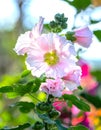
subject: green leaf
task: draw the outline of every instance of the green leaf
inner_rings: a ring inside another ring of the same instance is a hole
[[[11,105],[11,107],[15,107],[18,106],[20,111],[23,113],[27,113],[31,111],[33,109],[34,109],[35,106],[34,103],[30,102],[19,101],[21,102],[18,102],[14,104]]]
[[[33,81],[33,88],[32,92],[37,92],[38,91],[41,84],[41,80],[40,79],[36,77]]]
[[[24,70],[21,75],[22,78],[27,76],[32,72],[29,70]]]
[[[21,84],[15,85],[14,89],[14,93],[15,92],[20,95],[22,96],[28,93],[30,93],[32,88],[33,82],[31,82],[33,81],[29,82],[26,84]]]
[[[101,108],[101,100],[98,96],[94,96],[86,93],[82,93],[81,96],[86,99],[86,100],[92,104],[97,108]]]
[[[13,87],[9,86],[2,86],[4,87],[0,87],[0,92],[3,93],[13,92]]]
[[[56,121],[56,125],[58,129],[59,130],[67,130],[67,128],[63,127],[61,124],[60,120],[56,120],[55,123]]]
[[[95,77],[98,82],[101,82],[101,70],[94,70],[96,71],[92,71],[91,74]]]
[[[91,24],[95,24],[100,22],[100,20],[90,20]]]
[[[82,125],[77,125],[79,126],[72,126],[67,129],[69,130],[90,130],[88,128]]]
[[[84,111],[90,111],[90,106],[81,99],[75,96],[76,95],[69,94],[71,95],[64,94],[63,97],[65,100],[68,100],[72,102],[72,104],[73,104],[80,109]]]
[[[55,121],[51,120],[47,114],[38,114],[39,117],[43,120],[45,120],[43,121],[49,124],[55,124]]]
[[[30,127],[30,124],[29,123],[25,123],[25,124],[17,126],[13,128],[6,128],[0,129],[1,130],[26,130],[24,129]]]
[[[78,0],[72,0],[74,1],[67,0],[63,0],[65,1],[69,3],[69,4],[73,6],[79,11],[86,9],[91,3],[91,0],[80,0],[82,1]]]
[[[94,32],[95,36],[97,37],[100,42],[101,40],[101,30],[97,30],[95,31]]]

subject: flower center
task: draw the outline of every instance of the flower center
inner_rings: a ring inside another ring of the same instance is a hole
[[[49,52],[44,55],[44,61],[50,66],[52,66],[58,63],[59,59],[59,58],[55,50],[54,50],[50,52]]]

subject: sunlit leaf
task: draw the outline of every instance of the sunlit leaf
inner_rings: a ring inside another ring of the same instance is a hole
[[[21,77],[25,77],[29,75],[31,72],[30,70],[24,70],[21,75]]]

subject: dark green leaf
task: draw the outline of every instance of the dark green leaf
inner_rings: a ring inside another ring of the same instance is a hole
[[[13,92],[13,87],[9,86],[4,86],[0,88],[0,92],[3,93]]]
[[[97,108],[101,108],[101,100],[98,96],[94,96],[86,93],[82,93],[81,96],[86,99],[86,100],[92,104]]]
[[[79,11],[86,9],[91,3],[91,0],[72,0],[74,1],[67,0],[63,0],[65,1],[69,3],[69,4],[73,6]]]
[[[29,123],[25,123],[25,124],[17,126],[13,128],[6,128],[0,129],[1,130],[26,130],[24,129],[30,127],[30,124]]]
[[[32,92],[34,92],[38,91],[41,84],[41,80],[39,78],[35,78],[33,81],[33,88]]]
[[[83,101],[83,100],[79,98],[74,95],[71,94],[71,95],[64,94],[63,97],[65,100],[68,100],[72,102],[72,104],[73,104],[80,109],[84,111],[90,111],[90,108],[88,104]]]
[[[24,113],[28,113],[29,112],[33,109],[34,109],[35,106],[34,103],[30,102],[19,101],[21,102],[18,102],[14,104],[11,105],[11,107],[15,107],[18,106],[20,111]]]
[[[31,72],[30,70],[24,70],[21,75],[21,77],[25,77],[29,75]]]
[[[67,130],[67,128],[63,127],[60,121],[58,120],[54,121],[56,122],[56,127],[57,125],[58,130]]]
[[[39,117],[43,120],[45,120],[43,121],[49,124],[55,124],[55,121],[51,120],[47,114],[38,114]]]
[[[98,82],[101,82],[101,70],[94,70],[96,71],[92,71],[91,74],[95,77]]]
[[[95,24],[100,22],[100,20],[90,20],[91,24]]]
[[[67,129],[69,130],[90,130],[88,128],[82,125],[77,125],[79,126],[72,126]]]
[[[100,42],[101,40],[101,30],[97,30],[95,31],[94,32],[95,36],[97,37]]]

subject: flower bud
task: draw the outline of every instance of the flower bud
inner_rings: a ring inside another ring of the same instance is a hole
[[[44,124],[38,121],[37,121],[32,128],[34,130],[42,130],[42,129],[44,126]]]
[[[49,112],[49,114],[50,118],[55,119],[59,117],[60,113],[59,111],[53,110]]]

